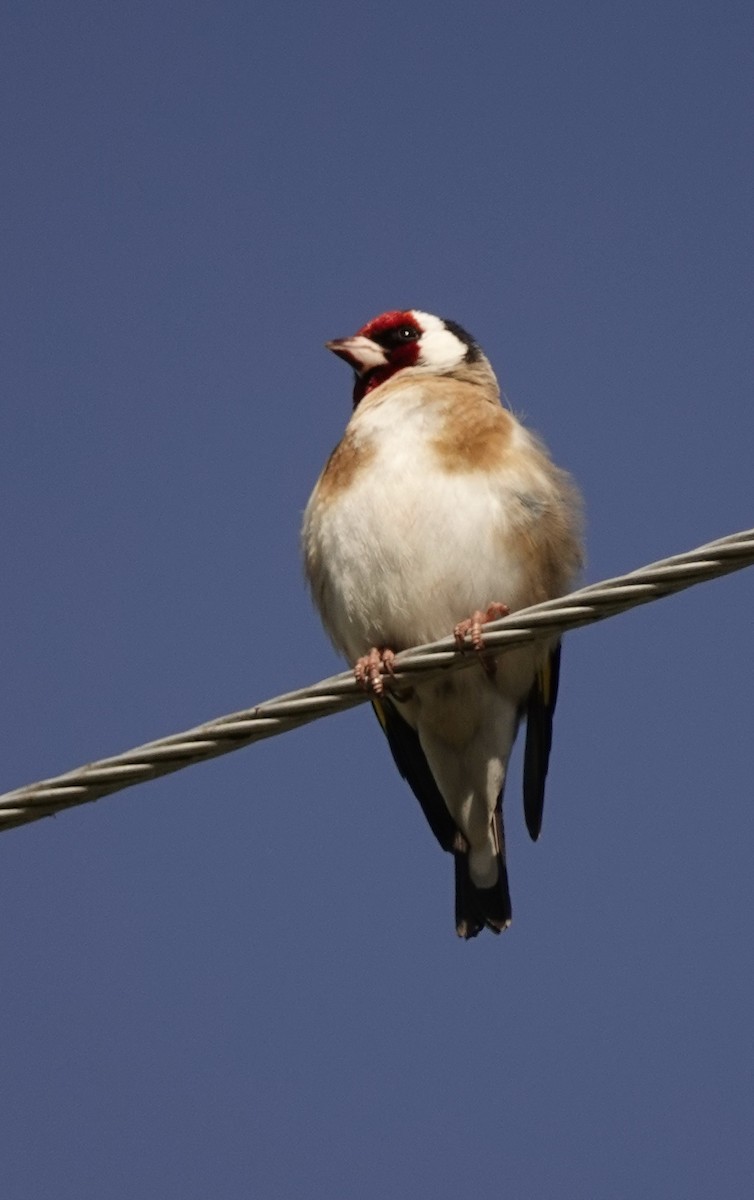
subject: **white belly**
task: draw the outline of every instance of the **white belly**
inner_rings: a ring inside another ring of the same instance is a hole
[[[379,423],[376,455],[349,488],[325,506],[311,502],[305,518],[304,539],[316,548],[317,575],[313,582],[324,621],[336,645],[352,660],[376,645],[399,649],[448,635],[456,622],[497,600],[514,609],[528,603],[525,572],[520,561],[521,537],[514,537],[522,508],[516,494],[517,479],[481,472],[447,473],[440,470],[431,447],[431,420],[423,407],[414,413],[403,392],[399,422],[391,421],[388,404],[369,415],[373,425]],[[365,436],[371,432],[365,420]]]

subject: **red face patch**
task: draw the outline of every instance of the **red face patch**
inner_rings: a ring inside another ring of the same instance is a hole
[[[398,329],[402,326],[411,327],[419,337],[422,331],[411,311],[394,310],[383,314],[373,319],[358,331],[358,335],[367,337],[381,344],[380,336]]]
[[[405,310],[395,310],[376,317],[359,330],[357,334],[368,338],[382,348],[387,357],[386,363],[357,376],[353,395],[354,407],[370,392],[401,370],[416,365],[419,357],[419,341],[423,332],[412,312]]]

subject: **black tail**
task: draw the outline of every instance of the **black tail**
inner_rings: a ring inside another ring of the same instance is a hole
[[[429,825],[443,849],[454,855],[456,888],[456,928],[460,937],[472,938],[486,927],[497,933],[502,932],[511,922],[511,905],[505,861],[505,850],[500,810],[502,799],[498,797],[498,811],[494,814],[496,840],[498,848],[498,880],[492,888],[477,888],[470,879],[466,843],[450,813],[433,777],[416,731],[409,725],[390,701],[386,698],[373,701],[373,706],[385,733],[395,762],[401,774],[408,782],[419,801]]]
[[[499,848],[497,857],[498,871],[498,880],[491,888],[478,888],[471,879],[466,850],[454,849],[455,875],[456,931],[464,940],[474,937],[486,927],[497,934],[503,932],[511,923],[512,911],[505,860],[505,851],[500,813],[496,812],[494,817]]]

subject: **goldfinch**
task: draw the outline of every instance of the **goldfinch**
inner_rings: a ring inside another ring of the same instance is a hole
[[[559,674],[560,646],[557,638],[527,645],[495,658],[484,652],[483,622],[561,594],[572,588],[582,566],[581,499],[569,476],[553,464],[545,447],[502,405],[496,377],[478,343],[456,323],[416,310],[390,311],[368,322],[355,336],[326,344],[355,370],[354,409],[342,439],[329,458],[306,507],[302,534],[305,568],[315,602],[329,636],[370,692],[398,770],[411,786],[440,845],[455,857],[456,933],[470,939],[486,928],[499,933],[510,925],[511,911],[502,816],[502,798],[508,761],[520,722],[525,718],[524,809],[529,834],[535,840],[540,832]],[[453,633],[461,644],[467,633],[480,658],[478,665],[398,689],[384,686],[395,652]]]

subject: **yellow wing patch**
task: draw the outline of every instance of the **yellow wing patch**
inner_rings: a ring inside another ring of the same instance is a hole
[[[383,730],[383,732],[387,734],[387,723],[383,705],[380,700],[375,698],[371,702],[373,708]]]
[[[552,678],[551,661],[549,656],[545,663],[539,672],[537,678],[539,689],[541,693],[543,701],[546,707],[550,707]]]

